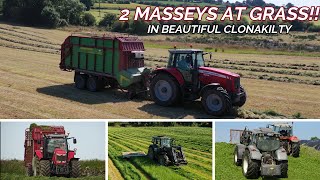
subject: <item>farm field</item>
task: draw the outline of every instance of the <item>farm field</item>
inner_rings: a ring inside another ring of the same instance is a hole
[[[91,29],[72,27],[68,29],[52,30],[10,25],[0,22],[0,50],[1,54],[0,61],[0,118],[213,118],[205,114],[199,101],[173,107],[161,107],[142,97],[129,101],[124,93],[119,90],[106,89],[101,92],[93,93],[76,89],[73,84],[73,73],[61,71],[58,66],[60,61],[60,45],[71,32],[87,32]],[[278,51],[266,50],[250,50],[246,49],[235,51],[226,46],[223,53],[220,48],[217,53],[213,52],[213,59],[208,63],[214,67],[223,68],[243,75],[242,82],[247,91],[248,100],[244,107],[239,110],[254,114],[272,110],[289,118],[298,113],[307,118],[319,118],[320,114],[317,110],[320,104],[320,88],[319,83],[320,55],[316,53],[304,53],[295,56],[289,52],[284,52],[284,55],[278,55]],[[183,49],[188,43],[176,42],[168,42],[161,36],[143,37],[146,49],[146,65],[152,67],[158,65],[165,66],[168,55],[167,48],[172,48],[175,44]],[[194,47],[205,49],[211,45],[194,43]],[[237,116],[243,118],[252,118],[250,115]],[[114,36],[116,34],[101,31],[100,34],[106,33]],[[224,118],[237,118],[235,114]],[[117,105],[124,107],[119,109]]]
[[[205,179],[212,180],[212,128],[190,127],[109,127],[108,136],[108,153],[110,161],[109,162],[109,175],[110,179],[117,179],[111,177],[119,177],[119,172],[123,179],[183,179]],[[137,157],[126,160],[121,157],[122,152],[135,151],[144,151],[146,154],[150,145],[152,136],[157,136],[159,135],[165,135],[176,139],[176,144],[181,145],[185,153],[188,164],[183,166],[168,166],[170,167],[161,166],[150,160],[146,157]]]
[[[318,170],[320,167],[320,152],[311,147],[301,146],[300,157],[298,158],[294,158],[291,156],[289,156],[288,163],[288,168],[289,166],[288,173],[288,180],[303,179],[307,178],[310,179],[316,179],[320,176],[320,172]],[[224,180],[241,179],[245,180],[246,178],[242,175],[242,171],[241,166],[237,166],[233,164],[233,157],[234,145],[226,143],[215,143],[215,152],[216,168],[215,173],[216,171],[215,178],[218,180]],[[258,178],[261,179],[263,178]]]
[[[82,168],[81,177],[77,178],[52,177],[30,177],[26,176],[26,170],[25,172],[24,162],[19,160],[0,160],[0,165],[1,175],[0,173],[1,178],[8,180],[23,179],[29,180],[38,179],[44,180],[48,179],[53,180],[76,179],[101,180],[105,179],[105,162],[100,160],[86,160],[80,161],[81,167]]]

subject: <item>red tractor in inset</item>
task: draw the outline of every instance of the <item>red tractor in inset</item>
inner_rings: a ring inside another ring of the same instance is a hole
[[[244,89],[240,84],[240,75],[223,70],[205,66],[204,57],[205,53],[201,50],[197,49],[171,49],[169,52],[169,59],[167,67],[163,68],[159,68],[153,71],[153,76],[150,88],[152,97],[156,104],[164,106],[169,106],[181,101],[193,101],[198,99],[201,97],[202,104],[207,113],[216,116],[224,115],[230,112],[233,106],[240,107],[244,105],[246,101],[246,93]]]
[[[72,137],[68,137],[65,132],[64,127],[60,126],[33,126],[25,130],[25,141],[24,148],[25,146],[24,161],[28,176],[58,176],[73,177],[75,178],[80,176],[80,167],[79,158],[75,158],[76,150],[70,150],[68,144],[68,139],[73,139],[73,143],[76,144],[76,139]]]
[[[287,152],[288,155],[292,155],[294,157],[299,157],[300,151],[300,142],[298,138],[298,137],[293,135],[293,125],[288,123],[273,123],[275,124],[271,124],[267,125],[267,128],[271,128],[274,131],[280,133],[280,138],[281,144]]]

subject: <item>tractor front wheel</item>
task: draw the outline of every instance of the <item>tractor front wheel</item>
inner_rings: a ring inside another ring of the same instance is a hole
[[[299,157],[300,149],[300,144],[298,143],[293,143],[291,147],[292,149],[292,156],[295,157]]]
[[[288,170],[288,162],[286,161],[278,163],[280,164],[281,171],[281,175],[280,178],[287,178],[288,176],[287,172]]]
[[[242,160],[238,158],[238,147],[236,147],[234,153],[234,163],[236,166],[240,166],[242,164]]]
[[[165,154],[164,155],[160,155],[159,160],[160,165],[164,166],[168,166],[170,161],[169,160],[168,156]]]
[[[148,157],[152,160],[154,160],[154,151],[152,146],[149,146],[148,153]]]
[[[70,165],[71,167],[71,171],[70,176],[74,178],[76,178],[80,176],[81,170],[80,164],[79,160],[78,160],[75,159],[71,160]]]
[[[208,114],[216,116],[220,116],[225,114],[229,112],[231,110],[232,106],[230,98],[226,90],[221,87],[218,87],[214,89],[210,89],[205,92],[204,93],[201,100],[202,102],[202,104]]]
[[[41,160],[40,163],[40,176],[50,176],[51,172],[50,174],[50,161],[48,160]]]
[[[244,176],[249,179],[255,179],[259,178],[260,174],[259,173],[260,168],[258,162],[254,160],[251,159],[250,154],[248,150],[246,150],[243,155],[242,170]]]
[[[81,89],[81,90],[86,88],[87,76],[83,74],[79,74],[77,73],[76,72],[75,77],[74,79],[76,88]]]
[[[156,104],[163,106],[168,106],[172,105],[177,102],[180,96],[179,95],[179,88],[177,84],[173,78],[168,75],[164,74],[160,74],[158,75],[152,79],[151,86],[151,95]]]

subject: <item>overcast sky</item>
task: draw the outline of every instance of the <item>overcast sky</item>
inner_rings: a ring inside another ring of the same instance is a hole
[[[34,122],[40,125],[47,125],[64,126],[66,131],[70,133],[69,137],[75,137],[77,140],[77,144],[73,144],[71,139],[69,141],[71,149],[77,148],[76,157],[85,160],[92,159],[96,159],[105,160],[105,124],[102,122],[92,122],[88,123],[84,122]],[[25,129],[29,127],[32,122],[1,122],[1,159],[15,159],[24,160],[24,137]]]
[[[265,0],[266,3],[272,3],[279,6],[284,5],[285,5],[290,2],[291,3],[295,5],[296,6],[320,6],[320,0]],[[229,0],[229,2],[235,2],[237,1],[242,2],[242,0]]]
[[[215,133],[216,141],[219,142],[229,142],[230,138],[230,129],[237,129],[242,130],[247,126],[250,130],[259,128],[260,127],[266,127],[267,124],[271,124],[271,122],[217,122],[215,125],[216,135]],[[310,140],[310,138],[316,136],[320,138],[320,122],[294,122],[294,126],[293,132],[294,130],[294,135],[298,137],[301,140]]]

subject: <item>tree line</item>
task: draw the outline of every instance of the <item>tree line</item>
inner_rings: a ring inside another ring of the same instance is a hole
[[[218,24],[221,30],[227,25],[233,24],[238,25],[250,23],[245,17],[239,22],[234,22],[226,21],[222,22],[218,21],[212,22],[199,21],[195,20],[191,22],[182,21],[178,22],[172,21],[165,22],[159,21],[146,22],[141,20],[137,21],[122,22],[118,21],[118,17],[114,14],[107,13],[100,22],[96,23],[96,18],[89,12],[88,12],[97,0],[0,0],[0,4],[3,1],[3,16],[5,20],[17,22],[33,26],[46,26],[52,28],[71,25],[89,26],[93,26],[97,25],[109,31],[141,35],[146,35],[148,26],[151,24],[155,25],[160,24]],[[255,24],[282,24],[284,23],[293,25],[292,31],[301,31],[320,32],[320,26],[310,22],[293,21],[291,22],[282,22],[278,21],[276,22],[255,22]],[[161,5],[160,2],[154,1],[137,1],[138,3],[150,4],[151,3],[159,3],[151,5]],[[248,4],[253,3],[259,3],[261,0],[248,0],[242,3]],[[110,3],[127,3],[136,2],[136,1],[111,1]],[[215,3],[218,1],[210,1],[210,3]],[[291,7],[292,5],[286,5]],[[162,3],[166,1],[161,1]]]

